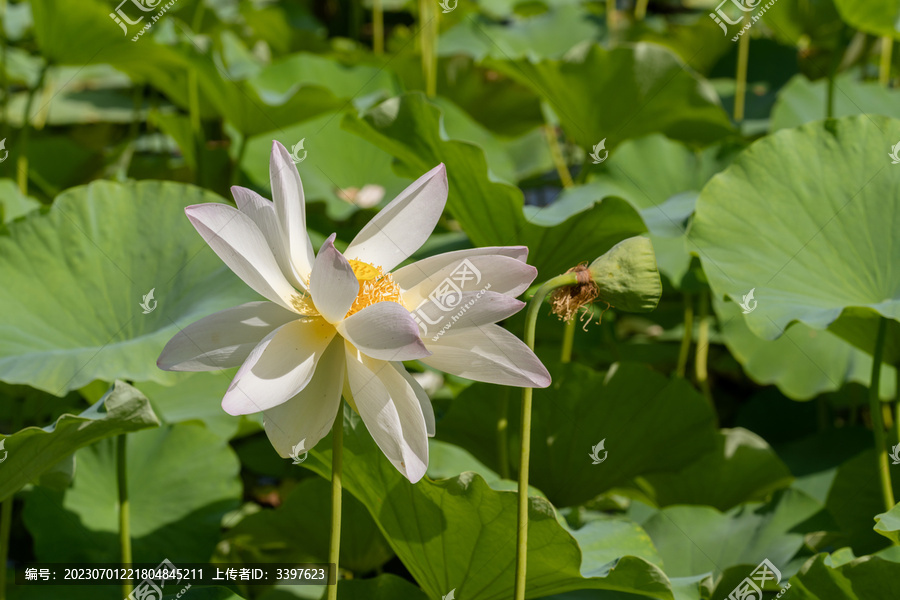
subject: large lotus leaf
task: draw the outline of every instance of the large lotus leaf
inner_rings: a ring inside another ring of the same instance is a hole
[[[740,362],[746,374],[759,384],[776,384],[782,393],[795,400],[809,400],[824,392],[836,391],[852,380],[867,386],[871,377],[872,357],[828,330],[820,330],[798,323],[789,328],[782,337],[771,341],[760,338],[748,328],[740,306],[734,302],[714,297],[713,306],[719,320],[723,340],[734,358]],[[896,383],[895,368],[884,364],[881,371],[880,394],[883,399],[894,399]]]
[[[883,535],[892,541],[896,545],[900,545],[900,504],[893,507],[890,511],[876,516],[875,519],[876,520],[875,531]]]
[[[811,81],[802,75],[797,75],[780,90],[777,101],[772,109],[770,125],[771,131],[795,127],[814,121],[823,120],[826,116],[827,92],[828,83],[826,79]],[[876,82],[862,82],[856,74],[841,74],[835,78],[833,117],[840,117],[863,114],[876,114],[900,118],[900,90],[886,88]]]
[[[710,406],[686,381],[669,379],[640,365],[623,363],[606,374],[578,364],[561,365],[553,370],[553,385],[545,390],[536,390],[534,396],[531,449],[530,482],[545,493],[555,506],[573,506],[591,499],[603,492],[628,483],[636,477],[654,472],[681,469],[715,448],[718,436]],[[478,383],[471,386],[458,396],[437,429],[442,439],[461,445],[491,467],[498,469],[496,425],[503,401],[516,408],[520,398],[519,390]],[[519,411],[511,408],[509,412],[509,430],[516,433],[519,428]],[[595,465],[590,455],[593,447],[605,440],[597,456],[605,461]],[[511,433],[509,456],[517,456],[518,436]]]
[[[882,36],[888,36],[894,39],[900,39],[900,0],[867,0],[863,2],[857,2],[853,0],[833,0],[842,18],[850,25],[867,33]]]
[[[534,16],[523,17],[513,16],[509,22],[501,24],[477,17],[467,18],[445,32],[439,38],[439,54],[443,56],[465,54],[479,60],[489,56],[493,58],[517,58],[528,56],[559,58],[578,43],[599,39],[604,31],[594,20],[589,18],[584,7],[574,4],[566,4]]]
[[[264,510],[246,517],[228,532],[226,537],[236,562],[249,562],[310,563],[327,562],[330,530],[330,482],[318,477],[310,477],[300,482],[286,497],[283,504],[274,510]],[[363,575],[378,568],[393,557],[393,553],[364,506],[351,495],[346,495],[342,507],[342,525],[340,566]]]
[[[834,48],[840,45],[840,52],[844,51],[842,35],[844,27],[837,9],[834,0],[778,0],[777,10],[766,10],[763,14],[763,20],[769,24],[776,39],[791,46],[795,45],[802,39],[816,49],[824,47]],[[708,8],[713,9],[720,2],[712,2]]]
[[[776,565],[786,565],[803,546],[804,534],[801,524],[819,511],[819,504],[801,492],[790,490],[775,496],[768,504],[750,503],[722,513],[710,507],[692,506],[673,506],[655,512],[641,524],[652,539],[662,558],[666,573],[671,577],[686,577],[721,571],[736,565],[757,565],[766,557]]]
[[[900,120],[868,115],[812,124],[767,136],[744,151],[733,165],[707,183],[699,198],[689,239],[696,245],[710,284],[715,294],[741,300],[754,288],[754,299],[748,299],[745,320],[752,333],[769,340],[779,337],[792,322],[800,321],[815,329],[824,329],[837,320],[845,308],[855,308],[872,317],[881,315],[895,320],[900,314],[900,245],[893,243],[900,219],[900,199],[895,192],[900,182],[900,169],[893,168],[887,153],[900,137]],[[875,341],[849,340],[871,353]]]
[[[420,589],[412,583],[395,575],[389,574],[382,574],[370,579],[342,579],[338,581],[338,597],[342,600],[428,600],[428,596]],[[259,600],[321,600],[325,594],[325,586],[299,585],[281,585],[267,591],[259,596]]]
[[[527,244],[530,250],[529,262],[548,275],[560,273],[583,261],[592,260],[623,239],[642,233],[645,229],[637,212],[622,200],[597,198],[594,204],[551,215],[533,213],[523,214],[523,195],[520,189],[508,184],[491,180],[483,151],[473,144],[449,139],[441,129],[441,111],[420,93],[409,93],[382,103],[362,117],[347,115],[343,126],[378,145],[400,160],[404,176],[417,177],[440,162],[446,163],[450,187],[447,208],[476,246]]]
[[[222,200],[219,196],[196,187],[168,182],[145,182],[127,185],[99,182],[69,190],[58,197],[47,214],[33,213],[26,219],[9,224],[9,235],[0,237],[0,313],[5,314],[0,329],[0,379],[12,383],[24,383],[60,396],[97,379],[174,382],[174,375],[159,370],[155,363],[161,349],[179,328],[216,311],[254,299],[256,295],[220,261],[191,226],[183,211],[187,205]],[[140,303],[152,289],[155,293],[146,306],[156,308],[145,315]]]
[[[731,128],[728,117],[720,105],[715,91],[681,62],[676,55],[664,47],[648,43],[639,43],[630,47],[620,47],[607,51],[598,45],[584,44],[575,48],[561,60],[547,59],[489,60],[488,64],[518,81],[549,102],[569,137],[586,149],[606,139],[606,149],[614,148],[626,139],[659,132],[673,138],[695,142],[708,143],[726,136]]]
[[[2,439],[4,447],[3,478],[0,482],[0,502],[77,450],[104,438],[159,425],[147,399],[136,389],[118,380],[98,402],[78,415],[64,414],[58,418],[54,424],[44,428],[28,427]]]
[[[399,177],[391,171],[391,156],[370,142],[340,129],[341,113],[330,112],[314,119],[273,132],[275,136],[286,148],[295,150],[298,161],[297,167],[302,178],[305,196],[308,202],[325,201],[329,218],[343,221],[360,209],[352,200],[351,188],[360,189],[367,185],[377,185],[385,189],[380,204],[386,204],[415,179]],[[267,191],[270,187],[269,164],[273,134],[264,134],[248,141],[242,167],[256,188]],[[264,194],[271,199],[270,191]]]
[[[810,559],[790,581],[791,589],[783,596],[792,600],[877,600],[900,597],[900,563],[875,556],[865,556],[835,567],[828,566],[829,557],[823,553]]]
[[[513,594],[516,533],[516,493],[493,491],[476,473],[465,473],[456,478],[434,481],[426,477],[415,485],[408,482],[384,457],[356,414],[345,408],[344,435],[344,487],[365,505],[397,555],[429,597],[441,597],[454,588],[457,597],[475,600],[507,600]],[[531,497],[530,502],[528,590],[535,597],[577,589],[613,590],[663,600],[674,600],[668,580],[661,570],[645,558],[630,556],[616,547],[607,549],[607,556],[618,558],[599,568],[593,561],[585,562],[578,542],[559,522],[554,508],[543,498]],[[318,444],[304,464],[324,477],[330,476],[330,444]],[[637,546],[638,540],[622,543],[629,550]],[[645,535],[635,529],[633,535]]]
[[[708,505],[724,511],[746,502],[763,500],[774,491],[786,487],[792,480],[791,473],[764,439],[745,429],[724,429],[720,434],[716,448],[681,470],[649,474],[638,479],[638,487],[658,506],[669,506],[677,504]]]
[[[135,562],[154,562],[166,557],[175,562],[206,562],[220,537],[221,521],[224,515],[238,506],[241,493],[239,462],[227,442],[199,425],[180,424],[128,435],[126,458],[131,530]],[[34,540],[36,557],[43,562],[116,562],[120,559],[118,539],[118,493],[116,473],[116,440],[104,440],[77,452],[77,471],[73,487],[63,493],[37,487],[26,496],[24,521]]]

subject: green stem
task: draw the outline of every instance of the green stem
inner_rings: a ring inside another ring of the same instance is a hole
[[[425,83],[426,96],[431,97],[436,96],[437,74],[437,26],[438,14],[434,6],[434,0],[419,0],[420,39],[422,66]]]
[[[879,82],[882,86],[887,87],[890,80],[891,67],[892,59],[893,41],[890,36],[882,37],[882,50],[880,58],[879,73]]]
[[[332,430],[332,471],[331,502],[332,506],[329,551],[329,557],[328,562],[332,564],[335,572],[335,584],[327,586],[327,600],[337,600],[337,581],[340,552],[341,529],[342,493],[342,458],[343,436],[343,399],[338,409]]]
[[[129,504],[127,486],[127,434],[120,434],[116,440],[116,457],[119,511],[119,531],[121,554],[121,562],[123,569],[127,570],[131,568],[132,560],[132,550],[130,532],[130,525]],[[122,585],[123,596],[127,597],[132,593],[132,580],[124,579]]]
[[[520,433],[521,440],[518,485],[517,540],[514,600],[525,600],[526,585],[528,518],[528,481],[529,471],[532,401],[533,389],[529,387],[523,388]],[[532,298],[527,309],[524,342],[534,351],[536,322],[538,314],[544,300],[551,291],[559,287],[577,285],[577,277],[575,273],[567,273],[550,279],[540,286]]]
[[[375,54],[380,56],[384,51],[384,30],[383,9],[382,0],[373,0],[373,49]]]
[[[560,361],[563,363],[567,363],[571,362],[572,350],[573,346],[576,320],[574,317],[565,323],[564,328],[564,335],[562,345],[561,357]]]
[[[695,372],[696,382],[706,398],[712,405],[712,398],[709,386],[707,365],[709,345],[709,294],[708,290],[703,290],[699,295],[698,320],[699,323],[697,345],[695,353]]]
[[[3,125],[2,133],[0,133],[0,139],[4,139],[8,138],[9,128],[8,107],[9,89],[7,50],[7,39],[5,33],[5,28],[0,27],[0,77],[2,77],[2,96],[0,108],[0,121]],[[0,0],[0,22],[6,22],[7,4],[7,0]]]
[[[6,587],[7,565],[9,545],[11,534],[11,526],[14,498],[16,494],[12,494],[0,504],[0,600],[6,600]]]
[[[361,4],[361,0],[346,0],[350,3],[349,18],[349,30],[350,38],[358,42],[360,39],[360,34],[363,18],[363,13]]]
[[[643,20],[646,16],[648,4],[649,0],[637,0],[635,10],[635,20],[639,21]]]
[[[684,331],[681,342],[676,369],[676,375],[682,378],[685,376],[688,357],[693,336],[693,296],[689,293],[683,293],[684,313]]]
[[[508,444],[508,420],[509,398],[507,394],[502,394],[500,401],[499,413],[497,425],[497,445],[499,469],[499,475],[504,479],[510,479],[509,457]]]
[[[895,504],[889,469],[887,444],[881,403],[879,395],[880,379],[887,325],[887,321],[884,317],[880,317],[873,357],[873,363],[869,389],[869,398],[870,414],[874,433],[878,467],[883,499],[886,510],[891,510]]]
[[[544,126],[545,136],[547,140],[553,162],[559,175],[561,182],[564,188],[571,188],[574,184],[573,179],[565,162],[559,142],[557,138],[555,127],[549,124]]]
[[[607,0],[606,5],[606,16],[607,26],[610,32],[610,36],[612,37],[612,31],[616,24],[616,0]]]
[[[246,148],[247,135],[241,134],[238,149],[233,164],[231,178],[231,185],[234,186],[240,184],[241,164]]]
[[[749,50],[749,31],[739,38],[738,55],[738,59],[736,73],[736,80],[734,104],[734,119],[736,123],[740,123],[744,120],[745,110],[745,101],[747,82],[747,77]]]
[[[49,65],[45,63],[42,67],[35,87],[30,90],[28,95],[23,113],[23,117],[22,130],[16,145],[16,151],[18,155],[17,164],[17,177],[19,190],[23,195],[27,195],[28,191],[28,174],[29,164],[27,154],[28,141],[30,133],[31,113],[32,108],[36,94],[43,86]]]

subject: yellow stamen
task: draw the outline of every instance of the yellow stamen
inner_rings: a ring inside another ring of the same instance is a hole
[[[350,316],[376,303],[387,301],[395,302],[403,306],[400,287],[394,282],[390,273],[385,274],[382,268],[377,266],[354,259],[349,261],[360,287],[359,292],[345,318]],[[310,295],[306,294],[296,294],[291,301],[293,307],[302,314],[309,317],[317,317],[321,316],[314,304]],[[305,284],[309,290],[309,280]]]

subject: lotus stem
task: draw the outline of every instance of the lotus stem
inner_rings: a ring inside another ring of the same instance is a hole
[[[231,185],[238,185],[239,183],[241,171],[241,164],[246,148],[247,136],[242,133],[234,160],[231,178]]]
[[[8,138],[9,125],[8,110],[9,88],[9,83],[7,65],[8,61],[7,40],[4,28],[0,28],[0,77],[2,77],[2,99],[0,99],[0,122],[2,122],[2,139]],[[0,20],[6,23],[7,4],[7,0],[0,0]]]
[[[132,560],[132,549],[130,533],[130,526],[129,503],[127,485],[127,434],[120,434],[116,440],[116,458],[119,510],[119,533],[121,553],[121,563],[126,572],[131,568]],[[123,579],[122,586],[123,595],[127,598],[131,593],[133,588],[131,579]]]
[[[23,114],[22,130],[16,148],[18,154],[17,165],[17,181],[19,189],[22,195],[27,195],[28,191],[28,177],[29,163],[27,154],[27,150],[30,131],[32,109],[35,97],[38,91],[43,87],[49,65],[45,63],[42,67],[35,87],[29,90]]]
[[[894,507],[895,503],[889,469],[888,452],[882,406],[879,395],[880,379],[887,325],[887,319],[880,316],[874,351],[869,390],[869,400],[870,412],[875,441],[878,469],[883,498],[886,510],[890,510]]]
[[[382,0],[373,0],[373,49],[375,54],[378,55],[383,54],[384,50],[384,21]]]
[[[612,37],[612,31],[616,25],[616,0],[607,0],[606,5],[606,14],[607,26],[610,32],[610,37]]]
[[[437,74],[437,23],[438,15],[433,5],[434,0],[419,0],[420,38],[422,66],[425,82],[426,96],[431,97],[436,96]]]
[[[524,387],[522,397],[520,434],[521,438],[518,485],[517,541],[514,600],[524,600],[526,588],[528,517],[528,484],[530,449],[530,435],[533,388]],[[527,309],[524,341],[532,351],[534,350],[536,322],[539,310],[547,296],[553,290],[560,287],[576,285],[578,282],[576,272],[559,275],[547,281],[538,288],[531,300]]]
[[[744,120],[745,112],[745,101],[747,82],[748,59],[749,53],[749,30],[742,36],[740,36],[738,44],[738,59],[736,73],[736,82],[734,104],[734,119],[736,123],[740,123]]]
[[[713,402],[708,380],[708,374],[707,365],[709,345],[709,294],[708,290],[703,290],[699,295],[698,319],[699,323],[697,344],[695,354],[695,373],[696,383],[711,405]]]
[[[835,80],[835,74],[833,73],[828,77],[827,84],[826,113],[826,118],[834,118]]]
[[[562,344],[561,358],[560,359],[561,363],[567,363],[571,362],[572,351],[575,331],[576,319],[572,318],[571,320],[565,322],[564,329],[564,334]]]
[[[547,123],[544,127],[544,131],[553,162],[564,188],[571,188],[574,184],[573,179],[564,159],[554,126]]]
[[[684,313],[684,331],[681,342],[676,369],[676,375],[682,378],[685,376],[688,357],[693,336],[693,296],[689,293],[683,293]]]
[[[337,600],[337,583],[340,552],[342,501],[342,460],[343,438],[343,401],[341,399],[332,430],[332,468],[331,503],[332,507],[329,552],[328,562],[333,565],[335,577],[334,585],[327,585],[327,600]]]
[[[639,21],[643,20],[646,16],[648,4],[649,0],[637,0],[635,10],[635,20]]]
[[[889,36],[884,36],[882,39],[882,50],[880,58],[879,71],[879,82],[882,86],[887,87],[890,81],[891,65],[892,61],[893,39]]]

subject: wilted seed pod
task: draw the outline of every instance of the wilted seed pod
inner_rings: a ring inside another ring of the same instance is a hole
[[[557,288],[550,297],[553,312],[566,321],[570,321],[580,309],[598,300],[611,307],[628,312],[649,312],[657,306],[662,289],[653,248],[649,239],[642,237],[633,237],[620,242],[588,266],[581,264],[566,272],[576,274],[577,281],[575,285]]]

